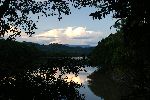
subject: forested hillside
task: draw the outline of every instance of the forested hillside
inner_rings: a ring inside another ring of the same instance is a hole
[[[96,46],[91,54],[91,59],[93,63],[93,64],[100,65],[111,65],[117,63],[122,63],[119,61],[114,61],[114,59],[116,60],[123,59],[124,48],[123,45],[123,34],[118,32],[119,33],[114,34],[110,34],[109,36],[104,39],[103,39],[100,41],[99,42],[97,46]]]
[[[22,42],[25,44],[36,47],[37,48],[46,54],[44,55],[47,56],[56,56],[54,57],[61,56],[88,56],[91,51],[92,51],[94,47],[79,47],[81,46],[72,47],[68,45],[66,45],[55,43],[47,45],[41,45],[37,43],[27,42]]]
[[[22,68],[29,65],[30,64],[34,61],[38,60],[38,58],[43,57],[57,57],[80,56],[89,56],[87,55],[91,52],[93,48],[89,48],[75,47],[71,47],[60,44],[59,44],[41,45],[36,43],[26,42],[20,42],[4,40],[5,39],[0,39],[0,68],[12,68],[10,69],[17,68]]]
[[[14,41],[10,41],[2,39],[0,39],[0,68],[2,73],[3,71],[1,70],[11,71],[21,69],[23,69],[30,66],[31,68],[30,64],[34,61],[38,59],[38,57],[42,56],[41,55],[41,52],[36,48],[35,47],[26,45],[26,44]]]
[[[121,87],[128,89],[128,93],[125,93],[126,100],[135,100],[137,99],[140,100],[148,100],[144,98],[149,98],[150,88],[149,89],[150,80],[150,66],[149,68],[150,63],[149,52],[147,51],[149,47],[148,45],[149,43],[146,36],[141,37],[139,40],[140,41],[136,40],[135,41],[136,37],[130,37],[130,41],[129,38],[129,36],[123,31],[124,27],[123,25],[119,28],[118,29],[118,30],[115,34],[111,34],[107,37],[104,39],[102,39],[94,49],[90,55],[91,61],[92,64],[98,66],[98,70],[99,69],[97,73],[92,75],[92,77],[100,77],[97,75],[101,73],[105,73],[105,75],[108,75],[112,79],[118,82],[118,84],[121,84]],[[139,99],[135,96],[140,95],[141,95],[140,99]],[[130,96],[128,95],[132,95],[133,96],[132,99],[130,99]],[[123,24],[125,23],[121,23],[119,24]]]

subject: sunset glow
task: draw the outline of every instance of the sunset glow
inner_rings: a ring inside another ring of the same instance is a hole
[[[73,81],[76,83],[80,84],[84,82],[84,78],[83,80],[82,78],[78,76],[76,78],[76,76],[72,74],[69,74],[67,75],[68,79],[64,79],[68,82]]]

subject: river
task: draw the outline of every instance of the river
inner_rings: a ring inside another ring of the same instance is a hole
[[[89,81],[92,80],[88,78],[89,75],[93,73],[93,72],[97,70],[97,68],[95,67],[85,67],[84,70],[86,71],[79,71],[79,72],[76,77],[75,73],[74,75],[73,73],[67,74],[62,75],[62,78],[66,78],[64,79],[68,82],[73,81],[78,84],[82,84],[82,87],[78,88],[78,90],[80,94],[84,94],[85,96],[85,100],[104,100],[100,97],[96,96],[93,92],[89,87],[88,84],[89,86]],[[57,73],[55,75],[56,78],[60,77],[58,76],[61,75],[61,72],[57,70]],[[33,75],[35,76],[36,75],[40,75],[40,72],[36,73],[36,74],[34,73]],[[42,77],[44,77],[46,80],[46,74],[43,74]]]
[[[75,76],[75,75],[71,73],[72,74],[67,74],[63,76],[66,77],[67,76],[68,77],[67,81],[71,81],[72,80],[77,83],[82,84],[83,84],[83,87],[79,88],[79,91],[80,93],[85,95],[85,100],[104,100],[102,98],[95,95],[91,90],[88,85],[89,85],[89,81],[90,79],[86,76],[88,76],[92,73],[97,70],[97,68],[91,67],[85,67],[86,72],[84,71],[79,72],[78,76]]]
[[[73,100],[121,100],[117,98],[120,96],[119,95],[118,93],[117,86],[105,76],[98,73],[95,77],[87,77],[92,74],[97,72],[97,68],[95,67],[90,67],[83,64],[85,63],[83,59],[76,60],[68,58],[63,58],[63,60],[61,59],[53,59],[46,64],[35,67],[32,67],[26,71],[21,72],[17,73],[13,73],[1,79],[0,84],[1,91],[0,92],[0,99],[13,100]]]

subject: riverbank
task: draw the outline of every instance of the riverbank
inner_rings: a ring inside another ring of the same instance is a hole
[[[107,73],[102,72],[99,70],[96,71],[87,77],[92,80],[89,81],[89,85],[88,85],[92,91],[93,91],[95,95],[100,96],[103,98],[105,99],[103,100],[121,100],[121,92],[120,88],[117,83],[113,80],[111,79],[110,75],[106,74]]]

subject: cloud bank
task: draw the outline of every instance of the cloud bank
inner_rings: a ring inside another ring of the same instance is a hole
[[[25,41],[36,42],[42,44],[59,43],[63,44],[80,45],[87,45],[96,46],[98,42],[99,41],[103,38],[107,36],[104,33],[100,32],[98,32],[89,30],[88,31],[86,27],[67,27],[65,28],[51,29],[51,30],[41,33],[33,35],[32,37],[29,37],[25,35],[24,35],[21,37],[16,39],[20,41]]]

